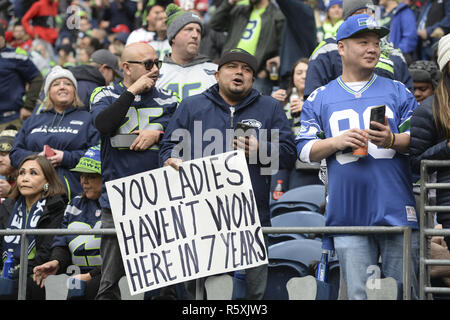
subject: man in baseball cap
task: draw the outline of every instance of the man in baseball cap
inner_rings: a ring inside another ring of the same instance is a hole
[[[90,97],[94,90],[98,87],[106,86],[113,82],[116,77],[120,79],[123,79],[123,74],[119,67],[119,62],[117,57],[108,50],[104,49],[101,49],[96,51],[92,54],[88,64],[67,68],[72,72],[78,83],[78,87],[77,92],[85,107],[89,106]]]
[[[224,54],[221,58],[219,62],[218,69],[219,69],[225,64],[232,61],[237,61],[246,63],[253,71],[253,75],[255,75],[257,67],[257,61],[255,57],[244,50],[239,48],[235,48],[230,50]]]

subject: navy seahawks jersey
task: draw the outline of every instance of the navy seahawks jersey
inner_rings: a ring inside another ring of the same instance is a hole
[[[326,226],[409,226],[418,229],[418,222],[415,210],[415,202],[412,190],[412,182],[408,157],[391,149],[380,148],[369,142],[367,157],[354,156],[351,149],[340,151],[326,158],[328,170],[329,196],[326,211]],[[386,104],[386,114],[392,133],[409,133],[410,116],[418,104],[410,91],[400,82],[374,75],[370,81],[357,92],[347,86],[340,77],[326,85],[315,90],[304,103],[301,115],[301,130],[296,138],[297,150],[301,161],[309,162],[309,151],[314,139],[335,137],[352,128],[364,129],[369,127],[371,106]]]
[[[116,148],[111,146],[110,137],[106,136],[101,136],[101,150],[103,189],[101,199],[99,200],[102,208],[110,208],[106,190],[105,182],[147,171],[155,169],[159,167],[159,145],[155,144],[145,151],[134,151],[127,148]],[[116,134],[128,134],[135,130],[154,130],[165,131],[170,118],[177,106],[177,102],[176,97],[164,90],[154,87],[147,93],[143,95],[136,95],[134,101],[130,107],[126,116]],[[127,88],[121,82],[112,86],[97,88],[92,94],[90,104],[94,123],[98,114],[114,102]]]
[[[72,264],[80,267],[81,272],[84,273],[89,271],[96,266],[101,266],[100,245],[101,238],[100,235],[59,235],[54,237],[53,247],[68,247],[72,257]],[[88,230],[101,228],[101,209],[97,201],[88,199],[77,195],[67,206],[64,215],[61,229],[83,229]]]

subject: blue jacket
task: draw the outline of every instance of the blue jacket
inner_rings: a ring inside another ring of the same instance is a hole
[[[271,129],[279,129],[279,169],[292,169],[296,159],[296,151],[291,128],[280,102],[268,96],[261,95],[257,90],[253,89],[248,96],[234,107],[234,112],[219,94],[217,83],[201,94],[183,99],[170,121],[161,144],[160,161],[161,166],[171,155],[172,149],[180,142],[171,140],[172,133],[178,128],[187,129],[191,134],[192,140],[186,144],[191,146],[191,155],[182,155],[184,159],[192,160],[201,156],[210,156],[221,151],[214,149],[213,154],[203,154],[212,141],[194,141],[194,121],[200,121],[202,134],[208,129],[218,130],[222,133],[226,134],[227,129],[233,131],[237,122],[251,123],[256,129],[257,137],[260,129],[265,129],[269,130],[267,137],[269,151],[271,144]],[[249,172],[258,209],[261,226],[270,226],[269,204],[270,182],[271,176],[261,174],[262,163],[248,165]],[[227,140],[224,135],[222,151],[224,152],[233,150],[233,145],[227,145]],[[260,147],[262,144],[261,138],[259,139]]]
[[[327,84],[342,74],[342,61],[337,49],[336,37],[326,39],[320,43],[311,56],[307,72],[304,94],[306,98],[316,89]],[[413,80],[411,76],[405,60],[401,52],[391,47],[386,43],[382,41],[382,54],[375,68],[375,72],[377,75],[402,82],[411,91],[413,91]]]
[[[412,54],[415,50],[417,46],[418,40],[417,29],[413,26],[416,26],[416,21],[414,13],[409,6],[404,3],[400,3],[398,6],[383,18],[383,22],[379,23],[390,29],[389,37],[389,41],[393,43],[395,47],[400,49],[403,53],[407,53]],[[384,15],[384,12],[381,13]]]
[[[100,137],[99,133],[93,125],[90,113],[73,107],[68,107],[61,115],[53,110],[45,111],[42,110],[36,114],[32,114],[27,120],[25,120],[15,139],[13,147],[10,153],[10,157],[12,166],[17,168],[22,160],[30,154],[36,154],[41,152],[45,144],[47,144],[54,149],[65,151],[61,164],[55,168],[61,181],[65,185],[69,199],[81,193],[82,189],[80,184],[79,173],[70,171],[70,169],[74,168],[89,147],[98,144]]]

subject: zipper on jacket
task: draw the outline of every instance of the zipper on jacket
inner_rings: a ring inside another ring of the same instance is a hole
[[[231,120],[231,129],[234,129],[234,117],[235,107],[230,106]]]

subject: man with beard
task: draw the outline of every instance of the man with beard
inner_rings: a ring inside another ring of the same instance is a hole
[[[252,87],[255,77],[257,62],[256,58],[242,49],[232,49],[220,58],[218,69],[215,73],[217,83],[201,94],[189,97],[182,101],[170,121],[162,142],[160,156],[160,164],[169,165],[178,170],[181,161],[195,159],[200,154],[204,157],[236,149],[244,150],[262,227],[270,226],[269,201],[270,173],[264,172],[264,162],[267,167],[270,159],[270,169],[291,169],[296,159],[295,150],[291,129],[280,102],[271,97],[262,95]],[[267,265],[246,269],[247,294],[246,299],[262,299],[264,295],[267,281]],[[213,149],[209,147],[211,141],[194,141],[196,135],[203,136],[210,128],[222,134],[222,144]],[[238,122],[245,123],[252,127],[253,134],[226,139],[228,131],[235,129]],[[180,129],[190,132],[181,141],[175,132]],[[179,149],[182,145],[191,151],[180,154]],[[258,151],[267,147],[269,155],[263,155]],[[212,154],[204,154],[210,149]],[[201,128],[197,125],[201,121]],[[263,136],[266,131],[268,136]],[[276,134],[279,138],[277,142]]]
[[[159,141],[177,104],[176,99],[166,91],[156,88],[155,84],[158,78],[161,62],[157,57],[156,51],[147,43],[134,43],[125,47],[121,57],[121,62],[124,74],[123,82],[105,87],[94,93],[91,99],[91,111],[95,125],[101,134],[101,155],[103,187],[99,201],[102,208],[102,228],[113,228],[114,224],[105,184],[108,181],[158,168]],[[120,291],[118,285],[120,278],[125,275],[120,249],[116,236],[102,236],[101,246],[102,268],[102,278],[96,299],[100,300],[115,299],[120,299]],[[132,138],[128,143],[120,140],[120,133]]]

